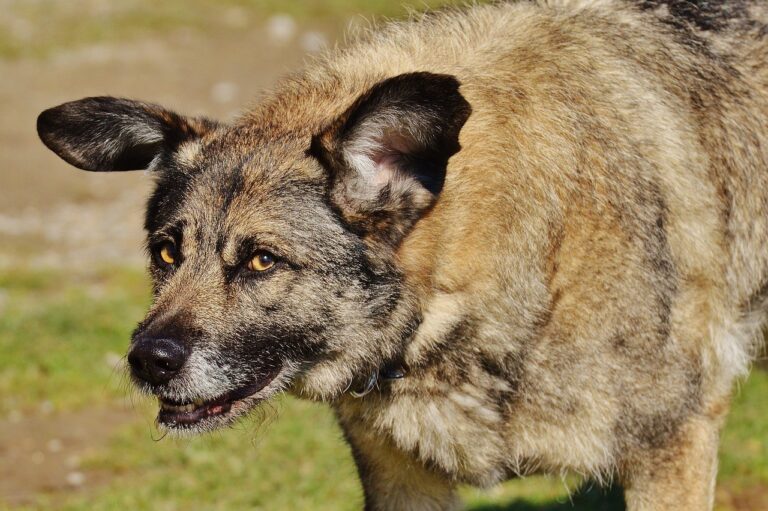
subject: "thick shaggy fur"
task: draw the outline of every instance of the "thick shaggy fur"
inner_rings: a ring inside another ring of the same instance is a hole
[[[121,123],[99,124],[104,99],[71,103],[41,114],[40,133],[46,143],[69,161],[88,170],[116,170],[138,160],[158,171],[158,187],[147,212],[150,249],[167,238],[179,245],[184,261],[170,269],[153,264],[157,300],[138,333],[188,338],[194,362],[166,386],[148,390],[177,399],[210,398],[282,368],[258,399],[283,389],[332,404],[353,450],[365,491],[367,510],[454,509],[458,482],[486,486],[534,471],[575,471],[602,481],[617,479],[624,486],[629,510],[701,510],[712,508],[718,436],[735,379],[746,374],[765,318],[768,268],[768,12],[761,1],[550,1],[505,3],[430,14],[414,21],[390,24],[285,80],[233,126],[181,118],[152,105],[114,100]],[[268,276],[240,278],[237,263],[256,247],[268,247],[286,262]],[[382,379],[374,391],[358,399],[345,391],[391,364],[407,371],[404,379]]]

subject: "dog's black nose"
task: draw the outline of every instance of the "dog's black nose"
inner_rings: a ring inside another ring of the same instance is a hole
[[[159,385],[168,382],[183,366],[189,355],[189,351],[184,344],[177,340],[169,339],[141,338],[135,342],[128,356],[128,361],[136,377],[154,385]]]

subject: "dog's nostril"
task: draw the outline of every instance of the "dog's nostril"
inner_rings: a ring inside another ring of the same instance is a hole
[[[128,362],[131,367],[135,369],[143,368],[143,360],[133,349],[128,356]]]
[[[128,356],[128,361],[135,376],[155,385],[166,383],[181,369],[189,355],[189,351],[181,342],[171,339],[142,338],[136,341]]]

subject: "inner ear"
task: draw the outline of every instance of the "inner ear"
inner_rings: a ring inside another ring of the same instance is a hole
[[[92,171],[116,171],[146,169],[150,167],[153,161],[164,153],[174,151],[182,142],[202,136],[217,125],[208,119],[185,117],[156,105],[132,100],[109,97],[91,97],[63,104],[46,110],[40,114],[37,120],[37,131],[45,145],[67,162],[81,169]]]
[[[454,76],[420,72],[400,75],[380,82],[359,98],[344,114],[313,138],[310,153],[328,169],[332,184],[332,198],[348,217],[363,221],[367,218],[371,228],[391,223],[392,218],[372,224],[372,217],[382,220],[382,215],[412,219],[434,202],[443,187],[449,158],[460,150],[459,133],[471,113],[470,105],[461,94],[459,81]],[[408,227],[400,225],[401,231]]]

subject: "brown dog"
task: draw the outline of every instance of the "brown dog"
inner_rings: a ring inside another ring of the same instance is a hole
[[[565,1],[517,2],[428,15],[416,21],[392,24],[284,81],[277,91],[233,125],[183,117],[154,105],[113,98],[88,98],[44,111],[38,119],[39,135],[51,149],[75,166],[94,172],[152,168],[158,181],[145,218],[156,302],[134,335],[129,360],[138,385],[161,398],[159,424],[175,432],[206,431],[226,424],[282,389],[332,404],[353,450],[370,510],[453,509],[457,483],[487,485],[531,471],[575,471],[603,481],[616,477],[624,485],[629,510],[704,510],[712,507],[718,437],[734,380],[747,372],[766,310],[768,275],[768,36],[766,4],[756,1]]]

